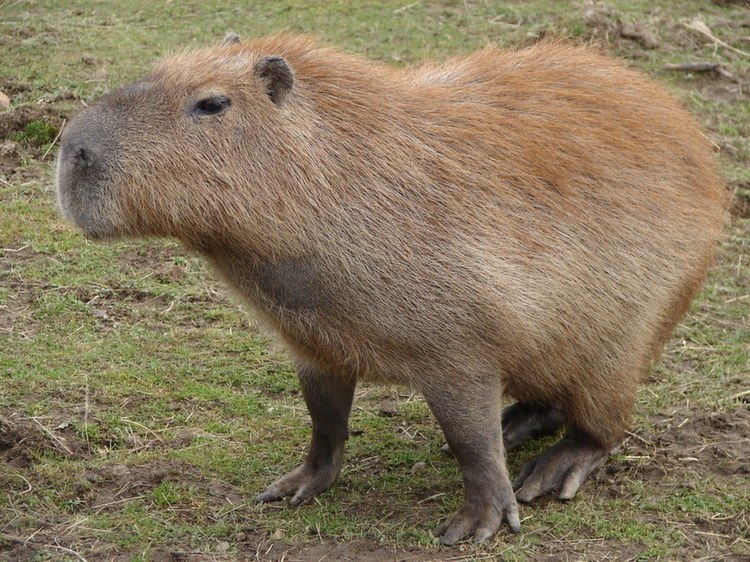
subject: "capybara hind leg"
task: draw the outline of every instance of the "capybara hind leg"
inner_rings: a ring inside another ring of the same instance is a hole
[[[540,403],[516,402],[504,410],[502,416],[502,428],[505,451],[511,450],[531,439],[536,439],[553,434],[565,423],[565,414],[557,407]]]
[[[563,439],[542,454],[528,462],[523,468],[519,476],[513,483],[517,499],[522,502],[528,502],[552,490],[558,490],[559,499],[567,500],[572,498],[588,475],[608,458],[612,448],[603,446],[585,432],[574,429]]]
[[[492,393],[477,393],[470,397],[454,388],[440,388],[430,388],[425,397],[461,467],[465,493],[464,504],[456,513],[435,530],[442,544],[450,545],[473,536],[474,542],[482,542],[495,534],[505,520],[514,532],[521,530],[518,509],[505,464],[501,430],[500,396]]]
[[[302,392],[312,420],[313,431],[311,444],[304,463],[274,483],[255,499],[260,502],[270,502],[289,497],[291,505],[295,506],[328,489],[336,480],[340,471],[345,443],[348,436],[348,422],[356,381],[355,377],[340,377],[302,367],[298,372]]]
[[[505,450],[509,451],[518,447],[528,440],[540,438],[555,433],[565,422],[565,417],[562,411],[557,407],[540,403],[516,402],[504,410],[502,414],[502,431]],[[447,453],[451,453],[450,446],[446,443],[440,448]]]

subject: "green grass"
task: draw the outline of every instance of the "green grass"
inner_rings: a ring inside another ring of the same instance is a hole
[[[36,120],[27,124],[22,131],[14,133],[9,136],[10,140],[24,144],[27,146],[35,146],[39,147],[47,145],[54,141],[58,132],[57,128],[43,120]]]
[[[349,555],[364,558],[370,549],[403,549],[419,560],[447,558],[527,560],[549,556],[574,559],[740,559],[749,556],[750,479],[746,474],[750,345],[750,219],[734,217],[707,285],[638,397],[631,438],[571,503],[544,500],[521,508],[524,530],[518,537],[503,531],[485,545],[440,549],[428,531],[461,504],[461,476],[454,460],[438,451],[443,439],[424,402],[403,389],[368,387],[358,389],[344,469],[336,487],[300,509],[253,504],[252,497],[303,457],[311,429],[291,365],[213,278],[205,263],[170,241],[132,241],[100,245],[86,241],[57,215],[51,185],[54,148],[45,156],[65,117],[102,93],[146,73],[155,58],[182,48],[216,43],[231,29],[247,37],[285,30],[314,33],[346,49],[397,65],[468,51],[488,41],[514,47],[545,31],[597,44],[656,77],[685,101],[720,147],[723,173],[739,194],[747,193],[750,176],[750,101],[722,79],[661,70],[666,62],[717,60],[747,85],[750,60],[700,42],[681,25],[699,16],[723,40],[748,51],[743,9],[701,1],[613,2],[612,21],[643,22],[660,37],[660,47],[652,51],[585,23],[585,5],[576,1],[295,2],[283,0],[242,3],[230,1],[0,2],[1,89],[12,97],[11,110],[28,106],[43,112],[1,141],[13,143],[10,157],[0,150],[0,419],[24,438],[19,446],[0,445],[0,557],[19,552],[36,560],[110,559],[144,560],[162,550],[195,554],[199,559],[236,560],[275,545],[268,558],[321,558],[346,541]],[[547,438],[508,456],[512,474],[555,440]],[[387,400],[397,403],[397,415],[383,415],[378,405]]]

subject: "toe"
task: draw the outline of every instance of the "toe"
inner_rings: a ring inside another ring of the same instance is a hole
[[[517,478],[513,481],[512,486],[513,490],[516,491],[520,489],[524,484],[525,482],[533,472],[536,465],[536,459],[532,459],[523,466],[521,472]]]
[[[561,500],[569,500],[573,498],[589,473],[589,472],[585,467],[579,466],[575,466],[568,472],[558,497]]]
[[[282,498],[277,489],[270,487],[262,493],[256,496],[255,501],[258,503],[265,503],[278,501],[282,499]]]
[[[467,517],[459,517],[451,523],[440,538],[441,544],[449,546],[454,544],[470,535],[475,523],[474,521]]]
[[[289,505],[292,507],[296,507],[304,503],[307,499],[311,498],[309,494],[306,494],[304,490],[299,490],[289,501]]]
[[[440,538],[441,544],[450,546],[463,539],[469,536],[477,525],[478,518],[474,510],[465,505],[456,513],[435,530],[434,534]]]
[[[494,535],[498,530],[501,524],[500,518],[488,521],[484,521],[478,525],[474,532],[473,539],[475,543],[482,543]]]
[[[289,501],[290,506],[296,507],[306,502],[324,490],[319,489],[319,487],[307,485],[299,488]]]
[[[538,479],[529,478],[524,482],[523,486],[518,489],[515,494],[517,500],[524,503],[529,503],[544,492]]]
[[[506,519],[508,524],[510,528],[513,533],[519,533],[521,529],[520,517],[517,506],[515,508],[510,510],[507,515]]]

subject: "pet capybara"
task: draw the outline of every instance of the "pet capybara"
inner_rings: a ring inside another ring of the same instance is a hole
[[[220,46],[175,55],[158,63],[146,78],[106,95],[74,119],[64,131],[56,169],[60,209],[90,238],[171,236],[205,257],[265,326],[283,340],[297,364],[301,388],[312,419],[312,440],[305,462],[257,496],[262,503],[287,498],[295,506],[331,487],[340,471],[355,384],[359,380],[411,385],[423,394],[462,470],[465,504],[435,531],[445,545],[470,537],[479,543],[494,534],[504,520],[514,532],[520,528],[517,500],[528,502],[552,489],[567,500],[623,439],[640,379],[655,359],[701,284],[721,232],[726,204],[723,187],[716,175],[711,145],[680,105],[653,81],[592,50],[548,40],[515,52],[489,46],[471,54],[416,68],[396,69],[337,51],[307,37],[279,35],[245,43],[232,36]],[[555,432],[565,425],[564,438],[525,466],[511,485],[504,452],[530,438]],[[501,400],[512,396],[516,403],[502,411]]]

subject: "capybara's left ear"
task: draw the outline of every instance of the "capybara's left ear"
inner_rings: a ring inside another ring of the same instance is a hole
[[[221,44],[225,46],[240,43],[241,40],[238,34],[233,32],[229,32],[224,38]]]
[[[287,95],[292,89],[294,78],[293,72],[284,59],[277,56],[267,56],[256,63],[254,69],[256,74],[265,84],[267,93],[272,101],[277,105],[282,105]]]

